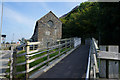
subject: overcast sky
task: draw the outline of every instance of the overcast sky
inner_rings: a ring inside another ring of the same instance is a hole
[[[10,42],[12,40],[17,41],[23,37],[27,39],[28,39],[32,36],[35,26],[36,21],[46,14],[50,11],[52,11],[55,15],[59,17],[67,13],[72,10],[75,6],[80,5],[81,2],[4,2],[3,7],[3,21],[2,30],[2,34],[6,34],[7,35],[6,40]],[[1,2],[0,4],[0,17],[1,15]],[[14,33],[14,38],[13,36]],[[1,25],[1,21],[0,23]]]

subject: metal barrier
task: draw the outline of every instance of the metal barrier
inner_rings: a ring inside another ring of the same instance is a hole
[[[92,38],[90,45],[89,53],[88,62],[87,70],[86,75],[86,80],[91,78],[95,78],[99,77],[99,72],[97,60],[97,55],[98,47],[96,43],[94,38]]]

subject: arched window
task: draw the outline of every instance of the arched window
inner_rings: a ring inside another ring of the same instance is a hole
[[[53,27],[54,24],[52,20],[50,20],[46,23],[48,23],[49,27]]]

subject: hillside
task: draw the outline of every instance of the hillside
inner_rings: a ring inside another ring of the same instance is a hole
[[[64,16],[63,16],[59,19],[62,21],[63,25],[63,38],[74,37],[80,37],[84,38],[91,37],[96,37],[94,38],[99,39],[101,44],[119,44],[120,46],[120,41],[118,33],[119,35],[120,33],[120,25],[119,21],[120,17],[120,2],[116,3],[105,3],[89,2],[83,2],[85,3],[81,3],[79,7],[75,9],[68,13]]]
[[[79,8],[79,6],[74,7],[70,12],[69,12],[60,17],[61,18],[65,17],[70,13],[75,10]]]

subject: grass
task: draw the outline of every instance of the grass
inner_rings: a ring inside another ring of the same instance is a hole
[[[47,56],[44,57],[39,59],[29,64],[29,66],[30,68],[44,61],[47,60]],[[58,48],[57,49],[50,50],[49,53],[55,52],[55,53],[49,55],[49,58],[53,57],[59,54],[59,51],[57,51],[58,50]],[[25,65],[18,66],[16,67],[16,72],[21,72],[21,71],[25,71]],[[22,63],[22,62],[25,62],[25,55],[20,57],[17,57],[17,60],[16,63]],[[31,59],[34,59],[38,57],[39,57],[44,55],[47,54],[47,51],[40,54],[34,55],[35,56],[29,57],[30,61]],[[37,68],[32,71],[29,74],[31,74],[39,69],[48,63],[46,63],[38,67],[38,68]],[[19,74],[19,75],[16,75],[16,78],[24,78],[25,77],[25,74]],[[69,49],[70,50],[71,48],[64,48],[60,50],[60,52],[62,52],[65,51],[66,49]],[[22,54],[25,53],[25,51],[22,51],[16,54]],[[50,61],[53,61],[53,60],[59,57],[58,55],[58,56]],[[9,69],[6,71],[9,72]],[[45,50],[42,50],[42,51],[45,51]],[[35,53],[32,53],[32,54],[35,54]],[[8,75],[7,77],[9,77]],[[41,52],[41,51],[38,51]],[[38,52],[35,52],[38,53]],[[56,51],[56,52],[55,51]],[[63,54],[64,54],[64,53]],[[62,54],[61,55],[62,55]]]

